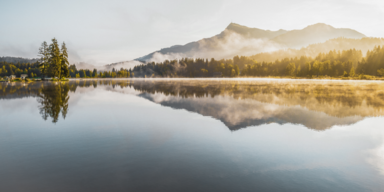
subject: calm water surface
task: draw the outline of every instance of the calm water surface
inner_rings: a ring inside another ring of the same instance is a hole
[[[123,79],[119,80],[72,80],[68,82],[0,83],[0,192],[22,192],[147,191],[321,191],[384,191],[384,82],[360,81],[326,81],[251,79],[186,79],[160,80]]]

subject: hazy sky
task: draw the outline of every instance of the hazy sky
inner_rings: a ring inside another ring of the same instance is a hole
[[[69,0],[63,1],[41,0],[0,0],[0,21],[1,25],[0,46],[0,56],[36,57],[38,48],[42,41],[48,41],[55,36],[60,42],[65,41],[69,48],[71,61],[82,61],[98,65],[134,59],[159,49],[178,44],[183,44],[219,34],[231,22],[251,27],[274,30],[283,29],[300,29],[312,24],[322,22],[338,28],[352,28],[368,36],[379,37],[384,37],[384,0],[259,0],[190,0],[186,1],[176,0],[110,0],[106,1],[96,0]]]

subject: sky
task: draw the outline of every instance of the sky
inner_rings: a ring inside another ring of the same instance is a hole
[[[157,50],[175,45],[181,45],[219,34],[232,22],[251,27],[272,30],[286,29],[284,30],[301,29],[316,23],[325,23],[338,28],[349,28],[354,29],[370,37],[384,37],[384,0],[378,0],[238,0],[139,0],[110,0],[106,1],[96,0],[68,0],[64,1],[34,0],[0,0],[0,56],[9,56],[33,58],[37,57],[38,48],[43,41],[50,42],[53,37],[57,38],[59,42],[65,42],[69,50],[70,62],[84,62],[96,65],[103,65],[123,61],[128,61],[148,54]]]

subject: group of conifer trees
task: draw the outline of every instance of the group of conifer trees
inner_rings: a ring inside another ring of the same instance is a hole
[[[40,77],[41,75],[41,71],[39,67],[39,63],[38,62],[32,63],[21,63],[19,62],[13,63],[2,61],[0,63],[0,78],[6,76],[15,75],[19,78],[21,74],[27,74],[29,78],[30,77]]]
[[[47,77],[56,77],[60,79],[62,78],[69,77],[69,71],[68,69],[69,65],[67,48],[65,43],[63,42],[60,49],[57,41],[54,37],[51,44],[49,45],[44,41],[39,49],[39,54],[40,58],[39,65],[42,74]]]
[[[129,70],[127,69],[122,68],[119,70],[114,68],[110,71],[105,70],[103,71],[99,71],[96,69],[91,70],[87,69],[82,69],[78,70],[75,64],[69,66],[69,76],[73,78],[128,78],[134,76],[134,74],[130,68]]]

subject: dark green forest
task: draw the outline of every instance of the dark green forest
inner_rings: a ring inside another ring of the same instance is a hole
[[[3,62],[0,62],[0,76],[2,77],[6,76],[15,75],[19,78],[21,74],[28,74],[28,77],[39,77],[42,75],[41,70],[39,67],[39,63],[38,62],[30,63],[19,63],[21,62],[14,63],[10,63],[5,61],[1,61]]]

